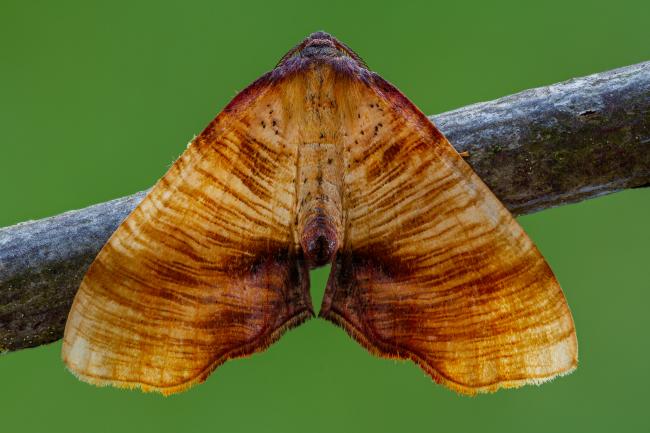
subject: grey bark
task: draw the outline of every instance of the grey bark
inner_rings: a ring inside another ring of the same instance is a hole
[[[650,185],[650,61],[639,64],[522,92],[496,100],[472,105],[431,118],[459,151],[470,152],[466,159],[485,182],[514,214],[520,215],[621,190]],[[0,351],[12,351],[52,342],[60,338],[73,297],[87,268],[110,235],[141,200],[147,192],[140,193],[37,221],[31,221],[0,229]]]
[[[519,215],[643,185],[650,184],[650,61],[526,91],[492,101],[472,105],[431,118],[459,151],[467,150],[470,154],[467,161],[512,213]]]

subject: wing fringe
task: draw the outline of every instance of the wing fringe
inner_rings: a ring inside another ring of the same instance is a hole
[[[139,389],[144,392],[158,392],[165,396],[182,392],[197,384],[203,383],[214,370],[228,360],[236,358],[243,358],[265,350],[271,345],[280,339],[287,331],[300,325],[315,316],[313,311],[307,308],[300,311],[270,333],[255,339],[243,346],[234,349],[222,355],[216,359],[196,376],[184,382],[172,386],[160,387],[147,383],[132,381],[121,381],[98,378],[93,376],[87,376],[82,373],[71,368],[65,358],[63,358],[66,368],[81,381],[100,387],[111,386],[126,389]]]
[[[571,374],[577,367],[577,356],[574,364],[568,369],[549,375],[538,377],[529,377],[516,380],[498,381],[480,386],[469,386],[454,380],[444,375],[431,365],[424,358],[409,350],[401,349],[397,352],[393,352],[383,349],[366,337],[364,333],[332,307],[327,310],[319,312],[319,317],[327,320],[341,328],[351,337],[366,349],[372,355],[384,358],[400,360],[412,360],[429,375],[434,382],[445,386],[460,394],[468,396],[474,396],[480,393],[494,393],[500,389],[517,388],[527,385],[540,385],[556,378]]]

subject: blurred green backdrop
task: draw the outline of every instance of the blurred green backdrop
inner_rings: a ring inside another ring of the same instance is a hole
[[[272,66],[284,52],[314,30],[327,30],[355,49],[373,68],[398,87],[427,113],[437,113],[522,90],[650,59],[649,1],[441,2],[266,1],[100,2],[1,1],[0,6],[0,226],[51,215],[147,189],[162,175],[192,137],[241,89]],[[78,381],[64,369],[59,357],[60,343],[0,357],[0,432],[249,432],[532,431],[648,431],[650,296],[650,189],[631,191],[519,218],[555,270],[574,313],[580,346],[580,366],[575,373],[547,384],[467,399],[432,383],[414,364],[373,358],[336,327],[316,319],[289,333],[265,353],[224,364],[202,385],[174,397],[89,386]],[[320,304],[327,270],[319,270],[312,275],[315,306]]]

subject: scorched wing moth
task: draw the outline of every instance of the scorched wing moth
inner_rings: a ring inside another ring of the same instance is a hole
[[[374,355],[415,360],[435,381],[466,394],[541,382],[572,371],[577,365],[577,345],[572,317],[558,282],[542,256],[511,215],[434,126],[401,92],[367,68],[358,55],[327,33],[314,33],[286,54],[275,68],[237,95],[191,144],[107,242],[84,277],[67,320],[62,356],[71,371],[86,382],[174,393],[200,382],[225,360],[264,350],[288,329],[314,316],[309,293],[309,268],[333,264],[319,316],[338,324]]]

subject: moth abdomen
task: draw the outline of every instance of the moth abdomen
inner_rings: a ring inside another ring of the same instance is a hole
[[[322,266],[330,262],[342,243],[343,224],[342,211],[342,174],[341,170],[340,145],[333,143],[320,143],[316,142],[302,145],[300,149],[299,178],[301,180],[298,195],[298,233],[301,247],[310,267],[317,267]]]
[[[318,267],[330,263],[340,245],[339,238],[334,222],[329,218],[322,214],[318,214],[311,217],[305,224],[302,231],[300,240],[301,246],[309,264],[312,267]]]

